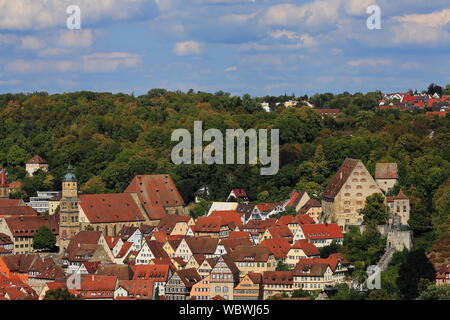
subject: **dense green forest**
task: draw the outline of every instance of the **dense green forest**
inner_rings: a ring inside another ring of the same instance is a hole
[[[320,200],[321,192],[346,157],[361,158],[373,174],[376,162],[398,162],[400,174],[400,185],[412,199],[412,211],[410,224],[418,245],[428,248],[448,237],[450,202],[450,118],[425,118],[423,110],[412,113],[395,110],[376,110],[381,92],[333,95],[329,93],[300,98],[325,108],[339,108],[344,112],[337,117],[322,119],[320,115],[306,105],[295,108],[275,107],[276,103],[290,100],[293,96],[255,98],[248,95],[240,97],[221,92],[213,94],[202,92],[170,92],[163,89],[152,89],[147,94],[137,97],[125,94],[79,92],[50,95],[46,93],[0,95],[0,162],[8,167],[10,181],[21,180],[24,186],[13,196],[26,198],[43,189],[60,190],[61,179],[69,162],[73,165],[83,193],[121,192],[136,174],[153,173],[171,173],[186,202],[192,201],[194,192],[200,187],[206,185],[210,187],[212,200],[224,200],[232,187],[241,187],[247,190],[252,201],[278,201],[284,199],[293,188],[304,189]],[[261,176],[258,166],[238,165],[173,165],[170,159],[171,148],[177,143],[170,141],[172,130],[184,127],[192,131],[194,120],[203,120],[203,129],[216,128],[223,130],[227,128],[280,128],[280,170],[276,176]],[[24,163],[37,153],[49,161],[50,171],[26,178]],[[269,101],[274,112],[264,112],[259,105],[263,101]],[[443,260],[438,254],[435,259]]]

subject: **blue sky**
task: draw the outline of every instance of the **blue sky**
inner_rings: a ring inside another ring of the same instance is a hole
[[[450,84],[450,0],[327,0],[305,1],[272,0],[5,0],[0,0],[0,93],[46,91],[51,93],[87,90],[144,94],[152,87],[186,91],[190,89],[212,92],[221,90],[237,94],[249,93],[255,95],[294,93],[300,95],[321,92],[365,92],[379,89],[385,92],[402,91],[410,88],[422,90],[432,81],[443,85]],[[68,30],[66,26],[68,5],[78,5],[81,10],[81,30]],[[381,8],[381,30],[369,30],[366,25],[368,6],[375,4]]]

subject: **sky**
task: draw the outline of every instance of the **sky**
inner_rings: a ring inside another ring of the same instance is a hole
[[[46,91],[50,94],[83,90],[143,94],[152,88],[186,91],[190,89],[209,92],[224,91],[239,95],[248,93],[254,96],[292,94],[300,95],[321,92],[365,92],[380,90],[387,93],[412,89],[424,90],[432,81],[444,86],[450,83],[450,0],[317,0],[313,1],[265,0],[8,0],[0,0],[0,93]],[[367,8],[372,5],[380,7],[381,29],[369,29]],[[67,7],[77,5],[80,9],[81,29],[69,29],[66,23],[72,12],[67,13]]]

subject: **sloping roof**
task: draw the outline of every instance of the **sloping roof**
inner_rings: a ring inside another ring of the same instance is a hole
[[[111,276],[115,276],[120,280],[130,280],[132,277],[132,272],[129,266],[125,264],[100,264],[98,268],[96,274],[96,275]]]
[[[245,220],[249,220],[251,216],[253,210],[255,206],[254,204],[239,203],[235,210],[239,213],[243,213],[245,216]]]
[[[294,249],[300,249],[308,256],[319,256],[320,254],[320,252],[318,248],[313,244],[304,239],[296,241],[292,247]]]
[[[2,217],[15,216],[37,216],[37,213],[32,207],[28,206],[7,206],[5,207],[0,207],[0,218]]]
[[[275,209],[278,204],[276,203],[261,203],[256,205],[257,209],[262,213],[268,213]]]
[[[169,264],[156,264],[152,265],[135,265],[131,267],[132,269],[133,275],[132,279],[135,280],[139,279],[152,280],[156,282],[165,282],[168,280],[170,267]]]
[[[189,216],[174,215],[176,214],[172,215],[167,215],[161,219],[157,227],[158,231],[163,231],[168,234],[170,234],[177,223],[188,223],[192,218]]]
[[[178,270],[177,273],[180,278],[180,279],[184,284],[186,288],[190,288],[191,287],[203,278],[200,276],[195,268],[187,268],[189,269]]]
[[[131,242],[125,241],[121,248],[117,254],[115,258],[119,258],[119,259],[124,257],[128,255],[128,254],[132,248],[133,243]]]
[[[231,229],[235,229],[235,223],[231,221],[228,221],[220,216],[202,216],[197,219],[196,224],[191,228],[195,232],[220,232],[221,228],[222,227],[227,226]]]
[[[266,247],[262,246],[237,246],[230,254],[230,256],[234,262],[240,262],[244,261],[249,262],[267,262],[271,254],[270,250]]]
[[[293,235],[290,229],[285,225],[276,225],[268,228],[269,231],[273,238],[292,238],[293,236]]]
[[[34,235],[38,231],[41,226],[47,226],[52,232],[56,236],[59,232],[59,215],[53,215],[49,216],[45,215],[43,216],[16,216],[8,217],[4,218],[8,226],[14,237],[20,236],[23,237],[30,237]]]
[[[245,190],[243,189],[232,189],[232,191],[236,197],[240,198],[243,197],[247,197],[247,194]]]
[[[281,285],[279,284],[288,285],[292,285],[293,283],[293,272],[289,271],[266,271],[264,272],[263,273],[263,282],[265,285],[270,284],[276,284]]]
[[[0,199],[0,207],[20,206],[21,200],[19,199]]]
[[[138,195],[139,199],[149,215],[150,219],[159,219],[166,215],[164,207],[184,206],[185,203],[170,175],[166,174],[162,174],[160,175],[141,175],[135,176],[124,192],[127,193],[135,193]]]
[[[309,224],[301,225],[301,228],[307,240],[308,239],[327,239],[344,238],[344,237],[340,228],[335,222],[331,224]]]
[[[229,253],[233,251],[236,247],[244,245],[245,246],[252,246],[252,243],[249,237],[244,237],[244,238],[222,239],[220,242],[224,247],[227,253],[228,252]]]
[[[236,226],[242,225],[242,219],[241,221],[242,214],[237,212],[233,210],[230,210],[226,211],[214,211],[207,217],[220,217],[222,218],[224,222],[228,223],[229,222],[233,222]]]
[[[104,237],[107,244],[110,249],[113,249],[121,239],[120,237],[106,236]]]
[[[290,197],[285,207],[291,207],[295,208],[301,200],[305,194],[306,192],[303,190],[299,191],[293,190],[295,191],[291,192]]]
[[[265,239],[258,245],[260,246],[267,247],[274,256],[277,259],[281,259],[286,258],[287,254],[289,251],[291,247],[288,239],[282,238],[276,238],[272,239]]]
[[[329,183],[323,192],[323,198],[333,199],[338,193],[341,189],[353,170],[354,170],[359,161],[360,160],[347,158],[344,161],[340,168]]]
[[[118,194],[102,194],[80,195],[80,205],[88,219],[90,223],[105,223],[118,222],[141,221],[145,221],[144,217],[139,209],[138,205],[130,193],[120,193]]]
[[[185,239],[185,240],[191,251],[194,254],[198,253],[208,255],[208,254],[212,254],[216,251],[219,240],[218,238],[200,237],[190,237]]]
[[[238,202],[212,202],[212,203],[208,211],[207,216],[208,216],[214,211],[223,211],[236,210],[239,204]]]
[[[26,162],[26,164],[48,164],[48,163],[45,159],[38,155],[35,155],[35,156],[31,158],[31,159]]]
[[[311,208],[319,208],[321,207],[321,203],[318,201],[312,198],[305,203],[300,210],[300,212],[305,213]]]
[[[397,179],[398,177],[398,172],[397,163],[376,163],[375,175],[375,179]]]
[[[262,284],[263,280],[262,274],[261,273],[249,272],[248,271],[247,276],[252,280],[253,284]]]
[[[137,300],[152,299],[153,297],[153,292],[154,282],[151,280],[119,280],[118,286],[126,290],[128,294],[128,298],[132,298]]]
[[[159,242],[155,240],[151,240],[151,238],[150,236],[146,236],[145,239],[147,245],[152,253],[156,259],[163,258],[167,258],[169,257],[167,253],[163,248],[162,244]]]
[[[79,291],[114,291],[118,280],[116,276],[91,275],[82,275],[82,278]]]

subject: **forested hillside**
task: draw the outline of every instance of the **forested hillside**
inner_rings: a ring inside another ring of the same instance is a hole
[[[346,157],[362,159],[372,173],[376,162],[398,162],[401,177],[400,184],[406,194],[413,197],[410,223],[418,243],[428,247],[437,239],[449,236],[448,213],[450,209],[450,118],[426,118],[421,111],[414,113],[375,109],[380,97],[379,91],[367,94],[316,95],[308,100],[319,107],[343,109],[343,113],[336,118],[323,118],[309,107],[290,108],[280,107],[269,113],[263,111],[258,103],[268,100],[272,105],[293,98],[288,96],[254,98],[247,95],[235,97],[223,92],[213,94],[200,92],[169,92],[162,89],[152,89],[145,95],[137,97],[124,94],[81,92],[49,95],[45,93],[0,95],[0,162],[9,168],[9,181],[21,180],[24,187],[13,196],[27,198],[39,190],[49,189],[60,190],[60,182],[68,164],[73,164],[83,193],[121,192],[134,175],[148,173],[168,173],[172,175],[186,202],[192,201],[195,190],[204,185],[209,185],[214,200],[225,199],[231,188],[238,187],[246,188],[252,201],[277,201],[285,198],[293,188],[304,189],[319,199],[323,189]],[[193,120],[203,120],[203,129],[216,128],[223,130],[227,128],[280,128],[281,168],[276,176],[261,176],[258,166],[238,165],[234,166],[182,165],[176,166],[171,163],[170,155],[173,144],[170,140],[172,130],[179,128],[193,129]],[[42,172],[35,177],[26,177],[24,163],[36,153],[48,160],[51,170],[47,173]]]

